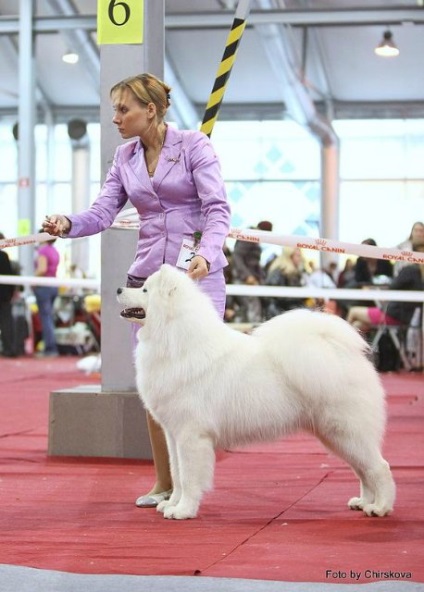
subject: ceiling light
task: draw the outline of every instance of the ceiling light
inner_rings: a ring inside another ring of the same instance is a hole
[[[62,57],[62,60],[66,63],[71,64],[75,64],[77,63],[79,59],[79,55],[76,53],[71,51],[67,51]]]
[[[386,30],[383,35],[383,38],[379,45],[374,50],[377,55],[383,57],[395,57],[399,55],[399,50],[394,42],[392,37],[392,33],[388,30]]]

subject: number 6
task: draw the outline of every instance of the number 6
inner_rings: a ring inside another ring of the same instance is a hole
[[[126,24],[130,18],[131,11],[129,5],[126,3],[121,1],[111,0],[108,7],[108,15],[110,20],[114,25],[118,26],[122,26]],[[114,16],[114,9],[119,6],[123,7],[125,14],[124,20],[121,22],[117,21]]]

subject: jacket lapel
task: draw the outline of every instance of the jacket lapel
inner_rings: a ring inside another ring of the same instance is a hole
[[[178,164],[183,157],[182,150],[182,134],[177,130],[171,126],[168,125],[167,132],[157,168],[156,169],[153,179],[153,185],[157,190],[164,179]]]
[[[165,177],[181,162],[179,161],[183,158],[182,149],[183,144],[182,139],[183,137],[181,132],[175,128],[168,126],[166,137],[155,173],[152,179],[149,177],[145,163],[143,148],[141,142],[137,143],[134,148],[134,152],[128,162],[128,165],[137,179],[151,193],[155,195]]]
[[[154,192],[150,178],[148,174],[146,165],[145,164],[144,153],[142,145],[140,141],[134,146],[134,153],[128,161],[128,165],[137,180],[137,182],[142,184],[146,190],[153,194]]]

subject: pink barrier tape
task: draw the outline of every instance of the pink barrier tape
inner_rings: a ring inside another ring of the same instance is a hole
[[[45,232],[35,234],[12,238],[0,240],[0,249],[11,247],[27,245],[44,242],[56,238]]]
[[[354,255],[363,256],[376,259],[385,259],[393,262],[400,261],[405,261],[412,263],[424,264],[424,253],[410,251],[393,248],[378,247],[370,245],[342,242],[334,240],[322,238],[314,238],[292,235],[288,236],[280,235],[273,232],[247,229],[241,229],[233,228],[228,235],[229,238],[251,242],[272,244],[276,245],[297,247],[303,249],[308,249],[340,255]],[[134,229],[138,228],[138,219],[130,210],[126,210],[118,215],[112,226],[113,228],[130,229]]]
[[[289,236],[280,235],[268,231],[232,229],[228,236],[234,239],[260,243],[262,242],[276,245],[289,246],[337,254],[352,254],[371,258],[388,260],[393,262],[400,261],[405,261],[411,263],[424,264],[424,253],[362,244],[347,243],[329,239],[321,238],[313,238],[293,235]]]
[[[344,242],[322,238],[314,238],[292,235],[280,235],[274,232],[232,228],[227,238],[252,242],[296,247],[302,249],[307,249],[340,255],[354,255],[387,260],[394,262],[401,261],[418,264],[424,264],[424,253],[369,245]],[[52,236],[47,233],[40,233],[16,238],[0,240],[0,249],[9,247],[27,245],[51,240]],[[138,215],[134,209],[128,209],[120,213],[112,224],[112,228],[125,229],[139,229]]]

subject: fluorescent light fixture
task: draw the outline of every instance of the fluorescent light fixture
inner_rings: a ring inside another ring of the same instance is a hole
[[[386,30],[383,35],[383,39],[375,49],[376,55],[383,57],[395,57],[399,55],[399,50],[394,42],[392,33],[388,30]]]
[[[65,63],[72,64],[76,64],[79,60],[79,55],[76,53],[71,51],[67,51],[62,57],[62,59]]]

